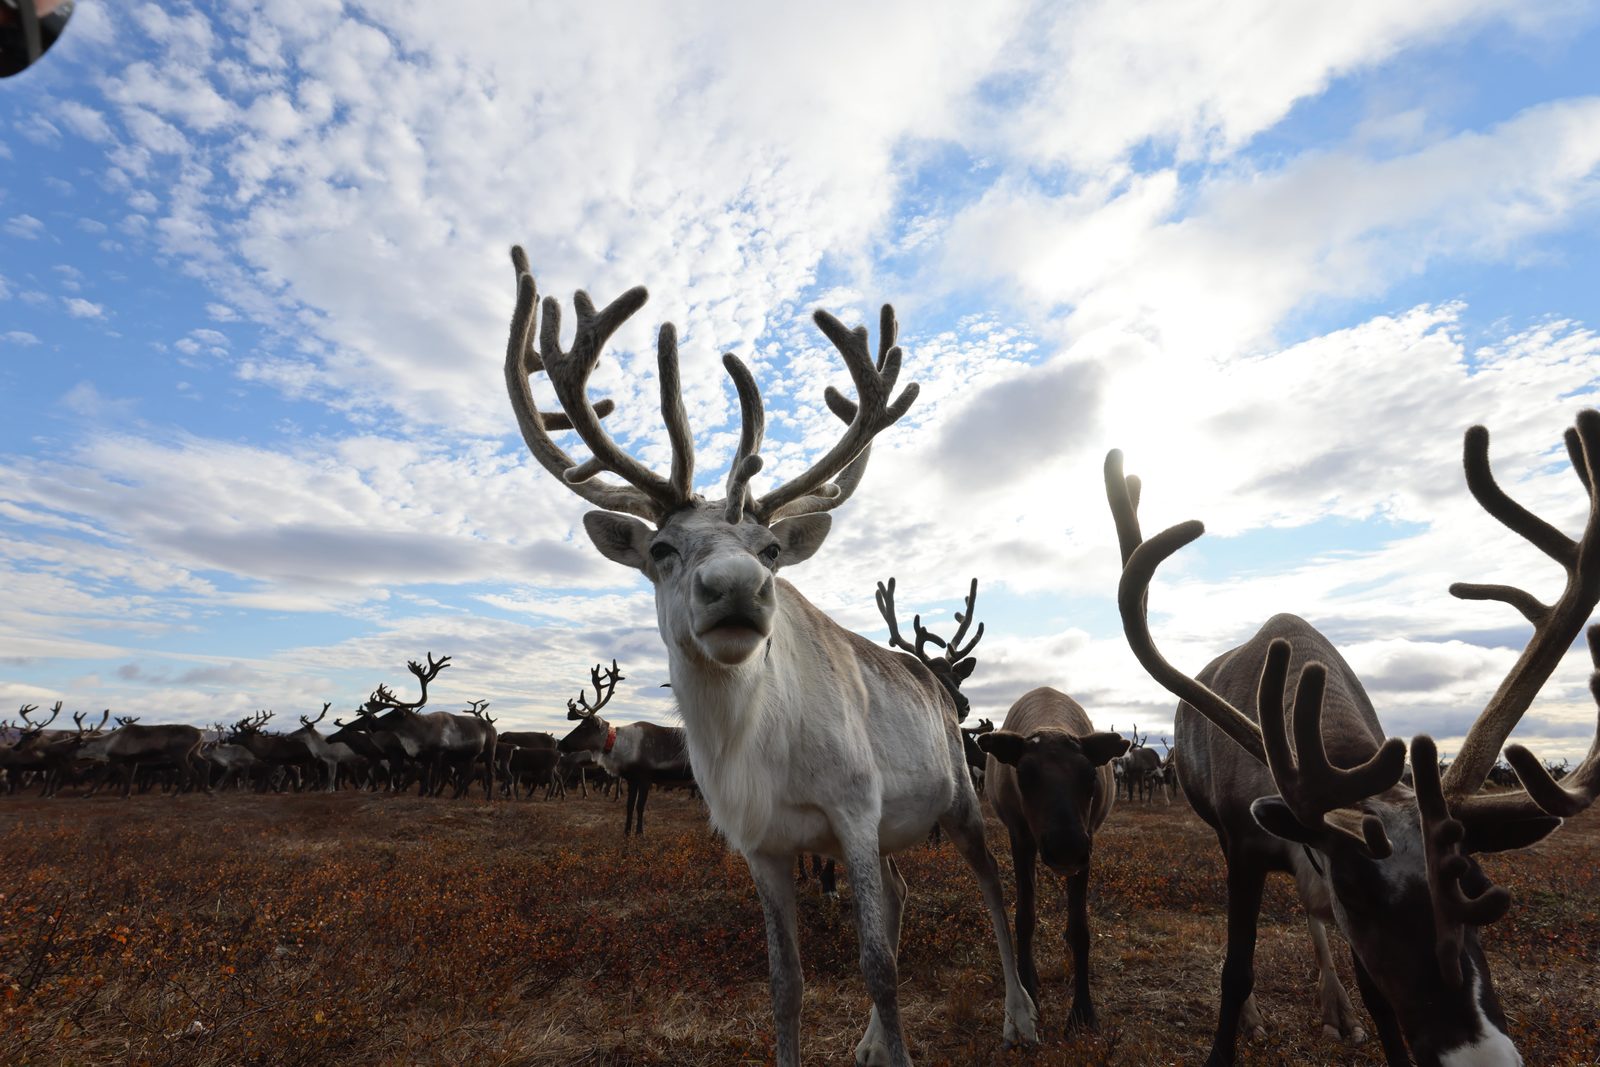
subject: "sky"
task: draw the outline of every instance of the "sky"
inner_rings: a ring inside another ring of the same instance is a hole
[[[1388,733],[1432,732],[1448,754],[1516,657],[1529,628],[1505,605],[1451,599],[1451,581],[1511,582],[1553,598],[1562,572],[1474,504],[1461,478],[1462,431],[1486,424],[1501,484],[1574,535],[1586,508],[1560,434],[1600,390],[1600,5],[1558,2],[1090,2],[507,5],[299,0],[80,5],[45,60],[0,84],[0,716],[23,702],[203,724],[273,708],[279,719],[353,707],[380,681],[414,693],[405,660],[448,653],[430,707],[488,699],[501,727],[560,728],[594,663],[618,660],[626,677],[606,712],[615,721],[673,721],[649,583],[597,554],[580,526],[587,505],[541,470],[518,437],[500,371],[515,289],[508,248],[525,245],[542,292],[609,299],[640,283],[652,299],[613,340],[591,386],[619,404],[610,431],[657,470],[669,456],[655,398],[654,329],[676,323],[703,488],[717,497],[739,425],[723,351],[751,363],[770,409],[766,480],[803,470],[837,435],[820,394],[848,375],[808,317],[817,306],[876,330],[878,305],[894,303],[916,404],[875,446],[868,475],[816,557],[783,573],[840,624],[882,641],[873,587],[894,575],[901,611],[947,631],[973,576],[985,632],[966,693],[994,721],[1026,690],[1048,684],[1075,696],[1099,726],[1170,737],[1173,703],[1126,651],[1114,603],[1119,563],[1100,470],[1112,446],[1143,480],[1145,533],[1198,517],[1209,533],[1162,568],[1151,594],[1152,627],[1169,659],[1192,673],[1282,610],[1302,615],[1334,640],[1370,690]],[[1580,756],[1596,730],[1585,651],[1570,652],[1515,736],[1551,759]]]

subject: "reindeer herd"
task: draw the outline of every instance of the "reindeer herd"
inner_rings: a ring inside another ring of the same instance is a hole
[[[0,755],[13,781],[24,760],[52,793],[67,773],[52,751],[132,783],[134,768],[151,762],[191,787],[269,771],[332,789],[341,778],[429,792],[559,787],[596,770],[629,788],[624,833],[640,832],[651,786],[693,783],[714,827],[746,861],[765,918],[777,1064],[800,1063],[802,986],[794,871],[796,856],[842,861],[851,872],[861,971],[872,1003],[855,1063],[909,1067],[899,1000],[899,936],[909,887],[893,856],[939,830],[971,869],[991,923],[1002,978],[1001,1034],[1007,1045],[1037,1043],[1041,990],[1034,956],[1037,864],[1065,879],[1074,986],[1066,1026],[1094,1027],[1088,908],[1094,837],[1119,797],[1170,800],[1177,786],[1215,834],[1226,861],[1227,940],[1209,1065],[1235,1063],[1239,1033],[1265,1025],[1253,995],[1256,928],[1267,874],[1288,873],[1306,910],[1325,1035],[1334,1043],[1367,1036],[1334,966],[1327,931],[1333,925],[1351,946],[1356,985],[1389,1064],[1519,1065],[1479,935],[1512,905],[1473,857],[1533,846],[1600,795],[1600,735],[1576,767],[1554,770],[1508,738],[1600,602],[1600,411],[1582,411],[1564,438],[1589,514],[1576,541],[1509,498],[1490,473],[1487,430],[1468,429],[1463,456],[1468,489],[1490,515],[1562,566],[1566,584],[1553,604],[1507,584],[1454,584],[1454,597],[1508,604],[1530,623],[1533,635],[1446,768],[1431,737],[1388,738],[1360,680],[1329,639],[1297,615],[1275,614],[1255,634],[1193,673],[1172,665],[1158,649],[1147,611],[1158,566],[1204,532],[1191,520],[1145,539],[1138,516],[1141,486],[1114,449],[1105,459],[1105,490],[1123,567],[1116,596],[1127,643],[1145,672],[1178,699],[1174,736],[1160,756],[1140,737],[1095,728],[1092,709],[1047,684],[1021,695],[1000,724],[961,728],[970,706],[960,687],[974,669],[976,578],[948,639],[913,617],[909,641],[898,624],[893,578],[877,588],[889,649],[840,627],[778,572],[815,554],[865,475],[873,439],[904,416],[918,394],[914,382],[896,391],[902,363],[893,309],[883,307],[876,344],[822,310],[813,320],[845,362],[856,397],[828,388],[822,398],[843,429],[819,460],[758,496],[751,483],[764,466],[765,407],[753,374],[736,355],[722,357],[739,402],[742,428],[720,500],[696,493],[694,440],[681,393],[676,332],[670,323],[658,330],[657,381],[671,468],[662,476],[631,456],[602,425],[616,405],[589,397],[588,381],[609,338],[648,298],[637,286],[601,310],[580,290],[570,344],[563,348],[561,303],[539,295],[522,248],[511,251],[518,289],[505,363],[505,382],[525,445],[554,480],[597,508],[582,517],[595,550],[650,581],[682,728],[612,724],[600,716],[622,678],[616,664],[590,672],[593,691],[569,702],[570,734],[497,732],[481,701],[462,713],[424,712],[429,686],[450,658],[408,664],[422,691],[413,702],[380,685],[351,722],[324,738],[307,717],[293,734],[266,734],[261,713],[208,740],[196,727],[124,725],[51,732],[24,713],[23,738]],[[985,835],[978,790],[986,795],[1008,836],[1016,882],[1014,919],[1004,913],[1000,871]],[[1600,625],[1588,629],[1594,700],[1600,705]],[[540,411],[532,376],[544,373],[560,410]],[[590,456],[571,457],[554,434],[574,433]]]

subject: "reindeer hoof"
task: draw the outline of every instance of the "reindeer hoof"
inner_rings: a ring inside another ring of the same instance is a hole
[[[1032,1000],[1024,993],[1022,1001],[1016,1004],[1008,1003],[1005,1015],[1003,1033],[1005,1046],[1031,1048],[1038,1044],[1037,1028],[1038,1012]]]
[[[1353,1046],[1365,1043],[1368,1039],[1368,1034],[1361,1026],[1357,1025],[1351,1029],[1344,1039],[1349,1044]]]

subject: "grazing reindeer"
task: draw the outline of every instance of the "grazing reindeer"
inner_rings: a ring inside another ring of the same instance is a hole
[[[823,311],[813,319],[844,357],[859,395],[854,402],[829,388],[827,406],[848,425],[842,438],[814,466],[757,499],[749,483],[760,470],[764,415],[759,390],[745,365],[729,353],[723,360],[741,400],[742,430],[723,501],[707,501],[693,492],[693,443],[680,391],[675,330],[669,323],[659,330],[658,366],[662,413],[673,452],[669,478],[653,473],[621,449],[600,425],[612,402],[589,403],[586,385],[607,338],[648,299],[639,286],[598,312],[585,292],[576,293],[577,330],[570,350],[560,347],[560,304],[547,297],[535,350],[536,289],[521,248],[512,251],[519,289],[505,364],[507,386],[524,440],[546,471],[601,510],[584,516],[585,529],[603,556],[641,571],[654,585],[658,619],[692,764],[715,825],[747,860],[765,912],[776,1029],[776,1061],[783,1067],[798,1063],[802,977],[796,940],[796,899],[790,864],[800,851],[823,852],[844,860],[854,876],[861,965],[874,1007],[856,1062],[909,1064],[898,1008],[896,953],[906,885],[889,856],[920,841],[937,818],[979,876],[1006,976],[1006,1039],[1035,1041],[1034,1008],[1017,979],[995,863],[984,842],[981,811],[965,769],[954,702],[945,687],[916,658],[892,653],[836,625],[775,572],[812,556],[831,528],[830,510],[847,500],[860,483],[872,438],[900,418],[916,396],[914,384],[892,399],[900,364],[892,309],[885,307],[876,366],[863,329],[851,331]],[[528,376],[546,371],[563,412],[539,412]],[[549,435],[555,430],[575,430],[593,456],[576,462]],[[607,471],[628,484],[598,480]]]
[[[591,681],[595,689],[597,703],[589,704],[586,692],[568,702],[568,718],[580,724],[558,743],[560,753],[591,752],[602,769],[626,782],[625,837],[632,833],[643,834],[643,812],[652,784],[687,784],[693,781],[682,729],[640,721],[618,729],[596,713],[613,697],[618,682],[624,679],[614,659],[611,667],[603,672],[598,664],[591,671]]]
[[[1587,410],[1566,433],[1566,448],[1591,504],[1584,532],[1576,543],[1512,500],[1495,482],[1488,459],[1488,432],[1476,425],[1465,434],[1464,465],[1468,487],[1485,511],[1563,565],[1568,582],[1553,606],[1511,586],[1456,583],[1449,592],[1462,599],[1504,601],[1533,624],[1533,637],[1470,729],[1455,760],[1441,777],[1434,740],[1419,734],[1410,745],[1414,788],[1401,784],[1407,745],[1385,735],[1357,676],[1327,639],[1295,615],[1274,615],[1250,641],[1216,658],[1193,679],[1167,663],[1150,637],[1145,605],[1150,579],[1160,563],[1204,532],[1199,521],[1180,524],[1141,544],[1136,513],[1116,451],[1106,459],[1106,486],[1121,543],[1137,545],[1119,583],[1119,605],[1128,642],[1146,671],[1181,699],[1176,718],[1180,778],[1195,810],[1216,829],[1228,861],[1228,940],[1219,1021],[1209,1063],[1233,1063],[1237,1027],[1252,993],[1255,929],[1267,871],[1292,871],[1310,912],[1337,923],[1351,944],[1356,978],[1390,1064],[1409,1064],[1407,1045],[1422,1063],[1454,1067],[1521,1064],[1493,987],[1477,929],[1506,914],[1510,893],[1491,884],[1471,854],[1522,848],[1541,839],[1591,804],[1600,790],[1600,735],[1582,764],[1558,785],[1530,751],[1516,744],[1505,750],[1523,785],[1513,793],[1479,793],[1503,745],[1600,600],[1600,412]],[[1590,651],[1600,669],[1600,627],[1589,628]],[[1284,701],[1290,677],[1298,676],[1291,710]],[[1600,702],[1599,668],[1590,685]],[[1330,967],[1324,973],[1325,1011]]]
[[[378,686],[361,710],[362,715],[372,720],[375,731],[388,731],[399,738],[408,756],[420,762],[424,769],[424,794],[430,794],[442,788],[445,764],[454,764],[461,777],[454,797],[459,798],[467,792],[474,777],[473,768],[480,762],[484,764],[484,794],[486,800],[493,800],[497,733],[492,724],[479,714],[419,713],[428,700],[427,686],[451,661],[448,655],[435,660],[429,651],[426,667],[416,661],[408,661],[408,670],[419,679],[421,691],[418,702],[402,701],[384,685]]]

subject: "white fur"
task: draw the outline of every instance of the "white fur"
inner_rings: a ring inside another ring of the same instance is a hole
[[[1478,1016],[1479,1026],[1477,1040],[1441,1054],[1441,1067],[1522,1067],[1523,1060],[1508,1036],[1497,1028],[1481,1011],[1481,977],[1474,971],[1472,983],[1472,1001]]]

